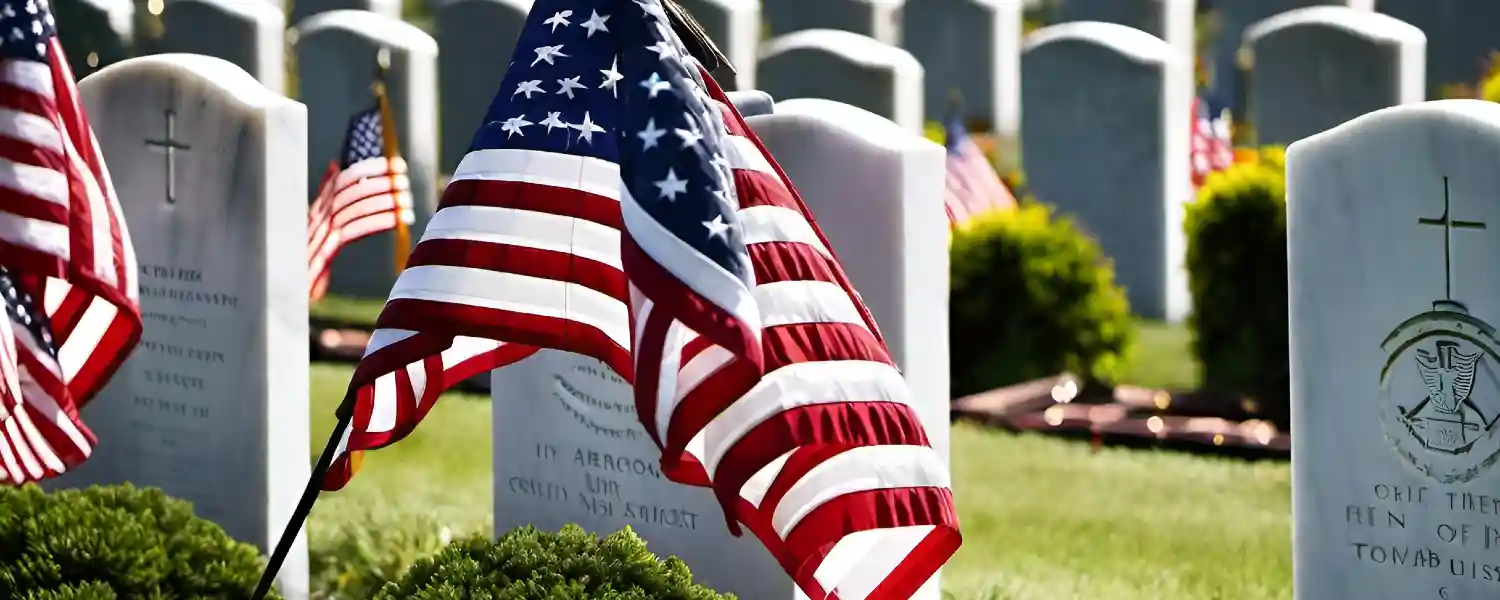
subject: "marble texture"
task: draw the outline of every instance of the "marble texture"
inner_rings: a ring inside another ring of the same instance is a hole
[[[759,90],[746,90],[744,91],[731,91],[726,94],[731,103],[740,113],[745,118],[752,116],[764,114],[770,114],[774,112],[775,100],[768,94]]]
[[[1427,90],[1429,98],[1440,98],[1439,92],[1445,86],[1455,84],[1473,85],[1478,81],[1490,52],[1500,48],[1500,3],[1469,0],[1378,0],[1376,10],[1411,24],[1426,33],[1428,38],[1426,68]]]
[[[902,49],[856,33],[827,29],[801,31],[767,41],[760,48],[757,78],[760,88],[778,99],[819,98],[847,103],[891,119],[911,131],[922,132],[924,67],[909,53]]]
[[[507,71],[508,63],[532,4],[532,0],[455,0],[440,4],[434,14],[434,36],[437,46],[444,49],[438,57],[439,111],[441,150],[441,173],[452,173],[465,155]]]
[[[1491,466],[1500,450],[1495,419],[1500,413],[1500,397],[1494,324],[1500,320],[1500,271],[1491,267],[1500,247],[1500,106],[1470,99],[1409,104],[1373,112],[1290,145],[1287,157],[1290,370],[1292,381],[1292,436],[1294,593],[1300,600],[1381,600],[1490,598],[1496,591],[1495,545],[1500,534],[1500,479]]]
[[[804,30],[817,29],[833,29],[847,31],[871,37],[888,44],[900,45],[902,35],[900,29],[904,0],[765,0],[763,8],[769,36],[781,36]]]
[[[436,206],[438,167],[437,44],[430,36],[411,24],[366,11],[340,10],[322,13],[298,25],[294,32],[299,72],[299,97],[307,104],[309,117],[308,172],[321,175],[342,148],[348,118],[374,104],[371,88],[379,48],[388,48],[391,60],[386,82],[402,155],[408,164],[415,218],[410,239],[415,244]],[[395,282],[392,232],[383,232],[346,245],[332,264],[330,293],[384,299]],[[312,199],[318,179],[310,179],[303,197]]]
[[[197,514],[220,524],[229,535],[267,550],[275,545],[309,476],[308,335],[305,180],[307,112],[303,105],[265,88],[244,71],[223,60],[200,55],[166,54],[125,60],[83,81],[79,86],[131,231],[141,274],[142,341],[112,381],[82,413],[99,438],[99,453],[58,483],[69,487],[124,482],[156,487],[193,503]],[[300,538],[280,573],[279,586],[292,600],[308,598],[306,543]],[[154,143],[167,139],[177,144],[171,152]]]
[[[1243,42],[1243,34],[1246,28],[1255,23],[1281,13],[1305,7],[1325,5],[1349,6],[1361,0],[1215,0],[1213,7],[1217,14],[1217,31],[1211,44],[1213,76],[1212,86],[1215,96],[1229,107],[1236,116],[1244,114],[1244,104],[1241,99],[1241,75],[1237,58]]]
[[[1013,139],[1018,133],[1021,112],[1020,97],[1020,57],[1024,8],[1022,0],[910,0],[904,12],[903,45],[924,67],[924,104],[926,121],[945,122],[951,115],[951,96],[956,92],[962,97],[965,119],[986,124],[994,133]]]
[[[1194,57],[1196,0],[1064,0],[1057,6],[1055,24],[1085,21],[1097,21],[1113,23],[1135,28],[1167,41],[1190,66]]]
[[[722,69],[711,74],[725,91],[739,90],[752,90],[756,88],[756,67],[757,49],[762,37],[762,16],[760,0],[679,0],[680,4],[694,16],[735,68],[735,74]]]
[[[1145,317],[1179,321],[1185,318],[1190,304],[1183,262],[1182,207],[1191,197],[1189,122],[1192,98],[1190,69],[1165,42],[1139,30],[1110,22],[1075,22],[1043,28],[1027,36],[1022,57],[1022,100],[1027,115],[1021,124],[1021,146],[1025,149],[1028,186],[1038,200],[1055,205],[1098,239],[1104,252],[1113,259],[1117,281],[1125,287],[1132,311]]]
[[[69,65],[76,79],[81,79],[109,65],[131,56],[133,52],[135,7],[131,0],[64,0],[51,3],[59,39],[68,57]]]
[[[243,69],[271,91],[285,92],[285,17],[279,6],[268,0],[174,0],[165,6],[161,16],[164,27],[162,46],[165,52],[199,54],[221,58]]]
[[[299,27],[303,21],[322,13],[343,10],[352,10],[367,11],[395,19],[402,18],[402,0],[294,0],[289,22]],[[240,1],[254,1],[252,0],[236,0]]]
[[[1250,79],[1249,115],[1256,128],[1258,143],[1284,145],[1330,128],[1358,116],[1381,108],[1425,100],[1425,36],[1420,29],[1383,14],[1345,7],[1321,6],[1288,11],[1252,25],[1245,33],[1245,43],[1255,57]]]

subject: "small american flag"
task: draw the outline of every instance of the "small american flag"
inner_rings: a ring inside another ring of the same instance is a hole
[[[350,386],[357,403],[325,490],[346,484],[359,452],[397,442],[412,431],[446,388],[469,376],[514,362],[545,346],[597,358],[634,384],[637,417],[663,453],[664,470],[677,482],[714,488],[733,532],[750,529],[811,599],[908,599],[957,550],[960,540],[947,469],[929,445],[908,389],[866,309],[794,189],[712,79],[686,54],[658,0],[538,0],[533,6],[500,91],[390,297]]]
[[[398,223],[410,224],[413,220],[411,193],[406,162],[393,152],[388,156],[381,107],[376,106],[357,114],[350,120],[340,160],[329,165],[309,212],[309,271],[312,275],[310,299],[316,301],[323,297],[328,287],[331,263],[339,251],[346,245],[361,238],[398,228]]]
[[[1196,98],[1193,105],[1191,152],[1192,180],[1195,188],[1201,187],[1211,173],[1228,168],[1235,162],[1231,139],[1231,117],[1227,109],[1212,111],[1208,102],[1202,98]]]
[[[47,4],[40,0],[4,0],[0,2],[0,31],[7,32],[0,44],[0,128],[0,250],[0,295],[4,295],[9,333],[0,344],[0,376],[16,378],[0,384],[0,481],[19,484],[57,476],[89,457],[96,439],[78,417],[78,410],[102,388],[136,344],[141,333],[136,260],[121,210],[59,41]]]
[[[961,118],[954,117],[946,126],[946,144],[947,153],[945,206],[951,225],[955,227],[982,213],[994,210],[1006,210],[1014,207],[1016,202],[1012,192],[999,177],[986,157],[967,131]]]

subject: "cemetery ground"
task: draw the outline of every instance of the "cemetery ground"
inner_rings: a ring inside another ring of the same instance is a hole
[[[1055,600],[1105,598],[1124,600],[1291,599],[1290,474],[1287,462],[1242,460],[1157,450],[1093,449],[1086,443],[1031,434],[1017,435],[958,422],[952,432],[953,477],[965,538],[964,547],[944,571],[944,589],[960,600]],[[320,564],[352,556],[393,577],[397,564],[429,553],[445,527],[455,535],[491,529],[491,404],[485,395],[449,392],[411,437],[396,446],[366,454],[362,471],[344,491],[323,494],[308,525],[315,581]],[[1122,379],[1134,384],[1182,389],[1194,386],[1196,370],[1187,348],[1188,337],[1182,327],[1142,322],[1137,353]],[[333,414],[352,372],[352,365],[321,363],[312,368],[312,434],[318,440],[334,426]],[[317,316],[350,324],[372,321],[379,304],[334,298],[315,308]],[[375,558],[396,548],[395,557]]]

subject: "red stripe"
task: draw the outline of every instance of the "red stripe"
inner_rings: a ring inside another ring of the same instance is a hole
[[[408,268],[424,266],[439,266],[462,267],[540,278],[577,284],[624,302],[628,302],[628,291],[624,274],[617,267],[575,254],[529,247],[451,238],[425,239],[415,247],[407,262]]]
[[[513,209],[582,219],[617,229],[623,229],[619,202],[613,199],[574,189],[524,182],[464,179],[451,182],[443,194],[441,207],[462,206],[482,206]]]

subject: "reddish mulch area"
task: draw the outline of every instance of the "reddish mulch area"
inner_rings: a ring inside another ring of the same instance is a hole
[[[1233,397],[1197,392],[1175,392],[1130,386],[1087,385],[1071,375],[1063,374],[956,399],[951,406],[952,416],[1014,431],[1029,431],[1085,438],[1097,445],[1108,444],[1143,447],[1160,447],[1254,458],[1289,458],[1290,437],[1271,423],[1250,416],[1255,407]]]

